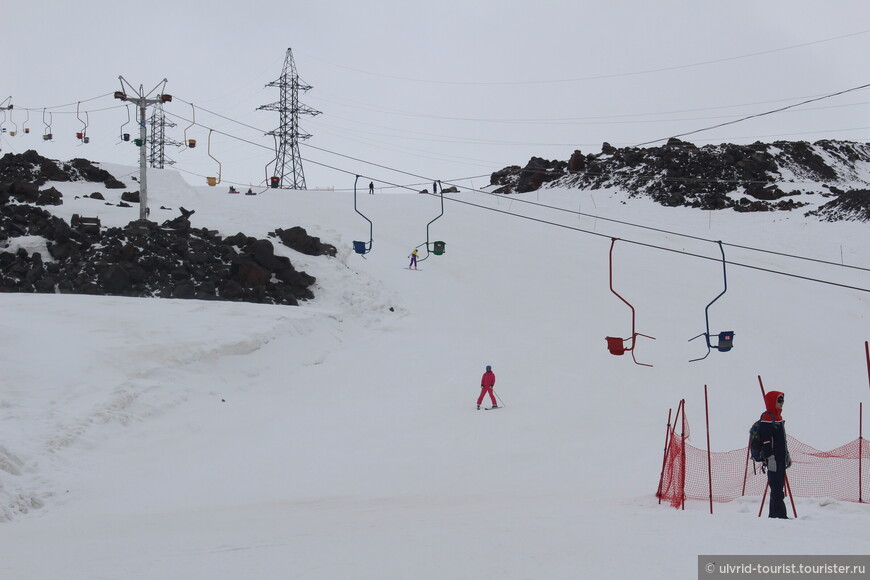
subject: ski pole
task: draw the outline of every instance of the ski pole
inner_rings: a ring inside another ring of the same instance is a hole
[[[503,407],[505,407],[506,406],[501,398],[495,390],[493,387],[493,392]]]

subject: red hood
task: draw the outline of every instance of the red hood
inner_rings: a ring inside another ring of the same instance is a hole
[[[783,421],[782,417],[780,413],[776,407],[776,401],[779,396],[784,395],[781,391],[770,391],[765,394],[764,400],[765,399],[766,410],[771,413],[776,421]]]

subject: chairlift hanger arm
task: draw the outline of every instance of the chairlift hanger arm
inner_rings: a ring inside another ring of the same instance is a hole
[[[703,336],[707,347],[707,353],[702,357],[690,360],[689,362],[695,362],[707,358],[714,346],[711,342],[711,335],[709,321],[709,308],[720,298],[726,293],[728,288],[727,279],[726,261],[722,241],[717,241],[722,258],[723,281],[724,287],[722,291],[714,299],[709,302],[705,308],[705,330],[706,331],[688,340],[691,341]],[[730,339],[733,339],[733,333],[729,332],[720,334],[720,341],[717,347],[720,351],[725,351],[730,350]],[[729,339],[726,342],[727,348],[723,348],[723,335],[728,335]]]
[[[653,364],[641,363],[636,360],[635,351],[636,337],[641,336],[655,340],[655,337],[636,332],[635,326],[636,312],[634,307],[613,288],[613,252],[615,243],[619,238],[611,238],[611,244],[609,262],[609,275],[611,292],[615,295],[631,309],[631,324],[632,328],[630,337],[626,339],[615,339],[623,342],[630,341],[630,347],[622,347],[619,351],[615,352],[611,350],[612,354],[623,354],[624,351],[631,351],[633,361],[638,365],[643,366],[652,367]],[[611,349],[611,340],[615,337],[607,337],[608,349]]]
[[[367,246],[362,242],[354,241],[354,248],[357,253],[363,255],[366,253],[370,252],[373,244],[373,224],[371,220],[359,211],[357,204],[357,185],[360,176],[356,174],[354,184],[354,210],[370,224],[370,239]]]
[[[188,139],[187,135],[187,131],[196,124],[195,121],[195,108],[193,103],[190,103],[192,110],[192,119],[190,124],[185,128],[183,133],[184,137],[184,143],[185,147],[191,148],[191,143],[195,144],[195,140],[191,139]]]
[[[613,252],[615,244],[618,238],[611,238],[610,259],[609,277],[610,289],[613,294],[614,294],[631,309],[632,317],[631,316],[632,324],[631,332],[633,338],[636,334],[635,327],[635,309],[631,304],[614,289],[613,282]]]
[[[427,253],[425,257],[418,259],[418,262],[423,261],[430,256],[430,242],[429,229],[432,223],[437,220],[441,218],[444,214],[444,207],[443,186],[440,190],[440,213],[434,219],[427,223],[426,230],[426,241],[425,243]],[[433,182],[433,189],[435,189],[435,184],[441,182]],[[424,244],[421,244],[416,247],[418,248]]]
[[[221,164],[211,153],[211,136],[212,132],[210,129],[208,140],[208,149],[207,153],[218,165],[217,177],[216,178],[215,185],[220,184],[221,180]]]
[[[724,286],[723,291],[716,296],[705,308],[705,316],[707,332],[709,338],[709,316],[708,314],[710,306],[718,300],[723,295],[727,292],[727,276],[725,255],[722,241],[717,241],[722,258],[722,266]]]

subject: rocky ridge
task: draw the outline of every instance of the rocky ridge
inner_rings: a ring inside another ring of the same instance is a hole
[[[691,143],[672,138],[664,146],[644,148],[632,147],[616,148],[605,142],[599,154],[584,154],[576,149],[568,161],[551,161],[533,157],[525,167],[512,166],[493,173],[490,181],[496,193],[523,193],[545,187],[563,187],[584,190],[618,187],[628,192],[630,196],[646,196],[666,206],[689,206],[707,210],[730,209],[740,212],[794,210],[808,205],[796,198],[804,194],[817,194],[831,200],[809,213],[827,221],[851,220],[870,221],[870,201],[867,196],[870,183],[870,143],[824,140],[813,143],[777,141],[769,144],[758,142],[748,145],[723,144],[698,147]]]
[[[123,188],[127,186],[87,160],[58,163],[29,152],[19,155],[6,154],[0,161],[0,291],[86,294],[224,300],[291,305],[314,297],[311,288],[316,278],[294,268],[289,259],[275,254],[273,242],[240,233],[222,238],[216,231],[191,227],[189,217],[195,212],[180,208],[180,216],[160,223],[136,220],[123,228],[103,228],[87,223],[73,225],[40,207],[63,204],[63,196],[56,188],[40,189],[47,182],[96,181],[108,188]],[[285,229],[277,228],[270,235],[282,244],[309,255],[336,256],[336,248],[308,235],[301,226]],[[11,241],[33,237],[44,240],[48,255],[20,247],[10,252]],[[124,192],[123,199],[138,203],[138,192]]]

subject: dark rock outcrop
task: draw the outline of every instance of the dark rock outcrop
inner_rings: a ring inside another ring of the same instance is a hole
[[[748,145],[723,144],[700,147],[672,137],[663,146],[644,148],[632,147],[620,148],[604,143],[600,154],[585,154],[576,149],[567,162],[549,162],[533,157],[525,167],[511,166],[492,174],[490,182],[496,193],[519,193],[533,191],[549,183],[553,186],[591,190],[617,186],[633,196],[647,196],[666,206],[689,206],[708,210],[729,208],[739,211],[773,211],[797,209],[807,204],[792,198],[800,194],[810,193],[827,194],[822,188],[826,186],[861,184],[851,196],[842,199],[836,209],[832,206],[823,212],[830,219],[861,219],[864,184],[870,185],[866,177],[870,168],[870,143],[822,140],[814,143],[778,141],[770,144],[758,142]]]
[[[260,303],[294,305],[314,297],[310,288],[316,281],[314,277],[296,270],[288,258],[276,255],[271,241],[238,234],[225,239],[212,230],[191,228],[187,213],[161,224],[137,221],[126,228],[110,228],[85,231],[76,229],[43,209],[31,205],[6,203],[0,209],[0,291],[64,293],[243,301]],[[49,262],[38,252],[29,253],[23,247],[14,252],[2,251],[15,237],[40,236],[46,239]]]
[[[866,189],[860,190],[852,190],[838,193],[835,199],[823,205],[814,211],[807,212],[807,215],[813,215],[817,216],[824,221],[834,222],[835,221],[855,221],[870,222],[870,190]]]
[[[286,230],[280,229],[276,229],[274,233],[281,241],[284,245],[301,253],[313,256],[320,256],[324,255],[334,257],[337,253],[335,246],[321,242],[319,237],[309,236],[304,228],[297,226]]]

